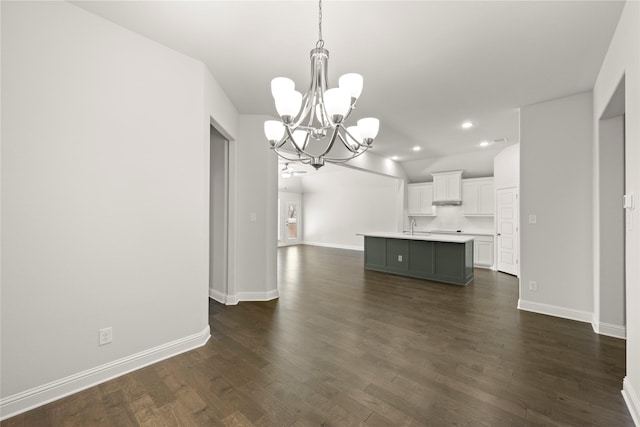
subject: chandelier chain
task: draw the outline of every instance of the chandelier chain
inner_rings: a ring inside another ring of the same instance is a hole
[[[319,37],[318,41],[316,45],[317,48],[323,48],[324,44],[324,41],[322,37],[322,0],[319,0],[319,16],[318,25],[319,33]]]

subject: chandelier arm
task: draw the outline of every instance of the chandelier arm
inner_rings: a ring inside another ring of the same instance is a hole
[[[348,158],[340,158],[324,157],[324,160],[329,162],[332,163],[345,163],[361,155],[367,151],[366,148],[365,150],[355,153],[351,156]]]
[[[355,142],[359,145],[357,149],[353,149],[353,147],[345,141],[345,139],[340,134],[340,138],[345,147],[350,151],[355,153],[356,152],[361,148],[363,148],[363,144],[362,144],[350,133],[346,127],[343,127],[344,132]]]
[[[351,104],[351,105],[348,111],[344,117],[343,122],[343,123],[347,121],[349,117],[355,108],[356,107],[357,99]]]
[[[299,127],[308,115],[310,118],[308,125],[311,126],[313,122],[313,114],[314,98],[318,88],[318,67],[320,70],[320,74],[323,74],[324,66],[326,60],[322,60],[318,65],[316,62],[316,54],[312,54],[311,57],[310,83],[307,91],[303,97],[303,107],[292,125],[291,125],[294,129]]]
[[[345,139],[342,134],[338,134],[338,137],[346,149],[352,153],[356,153],[357,151],[352,148],[351,145],[346,142]]]
[[[294,123],[289,126],[294,128],[298,128],[302,123],[309,113],[312,108],[312,101],[313,97],[309,95],[312,85],[309,90],[303,97],[303,106]]]
[[[334,129],[329,143],[327,147],[322,153],[319,157],[324,158],[331,150],[339,133],[340,125],[337,125]]]
[[[288,157],[279,150],[274,148],[274,150],[278,156],[286,160],[293,162],[300,162],[304,163],[303,158],[301,158],[298,154],[298,157]]]
[[[309,96],[312,100],[309,107],[310,111],[308,113],[307,127],[308,127],[313,130],[313,123],[315,114],[314,101],[315,97],[315,93],[314,91],[312,96]]]
[[[309,158],[313,158],[314,156],[305,151],[306,146],[308,142],[310,137],[309,133],[307,133],[303,147],[298,147],[295,143],[293,137],[293,135],[289,126],[286,126],[286,131],[289,136],[290,141],[292,146],[293,146],[294,150],[300,154],[304,154],[305,156]]]
[[[319,102],[323,111],[323,114],[325,117],[329,126],[334,129],[338,125],[333,122],[332,118],[331,118],[326,110],[324,98],[324,90],[319,90]],[[325,73],[323,72],[324,68],[320,74],[320,84],[325,90],[328,86]]]
[[[276,143],[272,148],[274,149],[278,149],[282,147],[289,139],[289,137],[286,132],[278,143]]]

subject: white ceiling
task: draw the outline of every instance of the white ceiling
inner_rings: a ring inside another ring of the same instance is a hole
[[[368,115],[381,118],[381,130],[373,151],[383,156],[397,155],[403,161],[457,154],[481,149],[479,141],[507,137],[510,144],[519,141],[518,107],[592,89],[624,3],[615,1],[324,1],[323,6],[323,38],[330,53],[329,68],[330,86],[335,86],[340,74],[356,71],[365,77],[364,90],[351,121]],[[293,78],[298,89],[305,90],[309,82],[309,53],[318,39],[318,4],[314,1],[122,1],[73,2],[81,7],[205,63],[241,114],[276,114],[270,92],[270,80],[278,75]],[[477,124],[471,130],[461,130],[460,123],[470,119]],[[411,151],[414,144],[423,147],[419,153]]]

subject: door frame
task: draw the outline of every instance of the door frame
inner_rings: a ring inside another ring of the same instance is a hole
[[[236,179],[237,146],[235,140],[210,116],[209,131],[209,136],[207,140],[205,161],[207,173],[206,177],[207,199],[207,227],[208,231],[207,242],[207,270],[208,274],[207,289],[209,298],[223,304],[230,305],[237,304],[235,267],[236,263],[235,253],[236,241],[236,193],[237,177]],[[211,148],[214,133],[218,134],[216,138],[224,140],[224,176],[225,180],[224,187],[224,206],[223,210],[224,219],[220,225],[222,225],[221,231],[224,241],[224,250],[222,254],[223,284],[216,289],[211,288],[211,272],[214,255],[211,250],[211,241],[213,234],[211,227],[212,212],[211,207],[212,190],[211,186],[212,174]]]
[[[632,170],[636,167],[628,153],[626,115],[626,76],[622,75],[614,91],[597,121],[594,185],[594,260],[593,264],[594,286],[594,309],[592,324],[594,331],[600,334],[625,339],[627,335],[627,310],[629,306],[628,299],[627,279],[636,260],[632,259],[631,240],[631,214],[633,207],[624,208],[622,196],[630,194],[629,185]]]

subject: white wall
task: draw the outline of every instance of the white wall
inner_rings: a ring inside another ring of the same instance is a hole
[[[498,153],[494,159],[494,186],[496,190],[499,189],[514,187],[519,187],[520,173],[520,144],[515,144],[504,149]]]
[[[368,151],[363,154],[342,165],[347,168],[349,168],[376,173],[392,177],[406,179],[407,176],[403,164],[380,156]]]
[[[235,229],[237,237],[235,250],[236,264],[235,271],[237,288],[235,295],[230,295],[230,303],[246,300],[268,300],[278,297],[276,264],[277,260],[277,202],[278,184],[277,155],[273,153],[264,137],[263,123],[270,118],[266,116],[241,115],[239,122],[239,134],[236,146],[237,152],[235,160],[235,178],[237,185],[234,190],[236,200]],[[251,219],[255,214],[255,222]]]
[[[378,231],[398,231],[400,208],[402,204],[403,185],[401,180],[376,174],[342,168],[336,168],[335,172],[307,176],[303,177],[303,239],[304,243],[363,250],[363,236],[356,236],[357,232]]]
[[[239,118],[239,114],[219,84],[209,70],[203,65],[204,95],[204,100],[205,119],[202,125],[206,128],[204,132],[206,141],[205,146],[208,146],[209,136],[209,126],[213,126],[224,137],[231,142],[236,139],[238,134]]]
[[[203,114],[206,72],[201,64],[65,2],[2,2],[2,175],[1,404],[3,417],[204,343],[209,336],[207,309],[208,243],[208,114]],[[212,109],[229,113],[222,117],[232,126],[234,108],[222,97]],[[113,327],[113,343],[98,347],[98,328]]]
[[[494,158],[499,152],[505,148],[502,144],[496,146],[492,146],[484,149],[478,148],[469,152],[453,155],[434,158],[422,159],[405,162],[402,165],[408,177],[408,183],[429,182],[433,181],[432,173],[453,170],[463,170],[463,178],[471,178],[493,176]]]
[[[636,209],[627,212],[627,220],[631,225],[626,232],[626,334],[627,363],[626,376],[623,385],[623,395],[636,423],[640,423],[640,265],[637,261],[640,257],[640,218],[638,214],[637,200],[640,196],[640,114],[640,3],[635,1],[627,1],[593,90],[593,111],[594,135],[599,136],[599,120],[605,110],[623,75],[625,79],[625,110],[626,116],[625,139],[625,184],[627,193],[633,193],[636,199]],[[593,153],[597,156],[601,142],[595,137]],[[603,253],[595,252],[594,264],[598,264]],[[595,169],[594,182],[598,182],[600,171]],[[598,233],[598,222],[594,222],[594,235]],[[599,202],[599,193],[594,194],[595,203]],[[596,166],[600,163],[596,156]]]
[[[590,322],[593,309],[592,238],[592,152],[593,130],[592,97],[590,91],[521,108],[520,167],[520,207],[521,265],[520,308]],[[529,291],[529,281],[537,281],[538,292]],[[529,224],[529,215],[537,215],[537,224]]]
[[[278,179],[278,190],[281,192],[302,193],[302,176],[293,176],[287,179],[281,178]],[[280,171],[278,169],[278,174]]]

